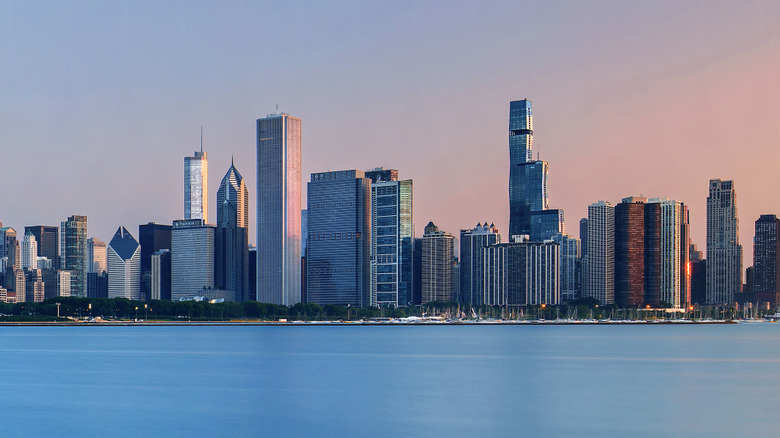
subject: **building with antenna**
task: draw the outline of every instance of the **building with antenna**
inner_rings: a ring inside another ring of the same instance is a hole
[[[248,235],[249,209],[248,192],[244,179],[235,167],[231,159],[231,166],[222,180],[217,193],[217,224],[215,240],[216,259],[215,264],[215,284],[218,289],[234,291],[236,301],[255,300],[254,296],[249,296],[248,276],[249,272],[248,261]]]

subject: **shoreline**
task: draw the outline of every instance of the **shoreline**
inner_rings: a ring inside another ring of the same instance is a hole
[[[0,321],[0,327],[15,326],[37,327],[58,326],[97,326],[101,327],[120,326],[268,326],[290,327],[313,326],[333,326],[338,327],[361,326],[374,326],[378,327],[397,326],[404,327],[413,326],[496,326],[500,325],[519,326],[576,326],[621,325],[629,326],[638,325],[715,325],[749,323],[773,323],[767,320],[665,320],[651,321],[617,321],[605,320],[601,321],[585,320],[526,320],[524,321],[421,321],[417,322],[387,321],[293,321],[289,322],[277,321],[183,321],[179,322],[161,321],[113,321],[91,322],[74,321],[70,322],[37,322],[33,321],[25,322]]]

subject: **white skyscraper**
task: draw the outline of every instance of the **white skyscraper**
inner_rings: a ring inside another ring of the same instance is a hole
[[[37,243],[34,236],[30,231],[24,236],[21,248],[21,265],[22,269],[37,269]]]
[[[124,227],[120,227],[117,231],[107,247],[108,271],[108,298],[125,298],[133,300],[141,300],[140,287],[140,267],[141,249],[139,243]]]
[[[261,302],[288,305],[297,304],[301,299],[301,120],[284,114],[276,114],[257,120],[257,300]]]
[[[586,290],[587,296],[597,299],[603,305],[614,303],[614,278],[615,244],[614,240],[615,234],[615,208],[609,202],[600,201],[588,206],[587,234],[586,275],[587,286]]]
[[[195,151],[193,157],[185,157],[184,162],[184,219],[203,219],[204,223],[208,223],[208,168],[207,153],[203,152],[201,142],[201,152]]]

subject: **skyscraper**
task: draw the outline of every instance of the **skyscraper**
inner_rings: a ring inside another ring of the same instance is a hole
[[[551,239],[559,245],[559,249],[560,293],[562,302],[573,300],[578,298],[579,285],[580,281],[580,240],[563,233],[559,233]]]
[[[509,134],[510,166],[509,196],[510,206],[510,215],[509,236],[522,235],[531,235],[530,212],[548,209],[547,185],[548,167],[547,162],[539,161],[533,161],[533,119],[530,100],[524,99],[517,101],[510,102]]]
[[[71,270],[71,295],[78,297],[85,297],[87,292],[86,277],[87,270],[86,266],[87,216],[73,215],[65,221],[61,222],[61,230],[60,234],[61,240],[61,269]]]
[[[454,238],[451,234],[441,231],[433,222],[429,222],[422,237],[421,252],[421,298],[422,304],[434,301],[441,301],[450,302],[455,300],[454,291],[455,281],[453,269],[454,245]]]
[[[460,233],[460,293],[459,302],[475,307],[483,304],[483,286],[484,262],[483,251],[485,247],[501,243],[499,231],[493,224],[488,225],[486,221],[485,224],[478,223],[476,227],[470,230],[462,229]]]
[[[204,223],[208,223],[208,168],[207,153],[203,152],[201,139],[201,152],[195,151],[193,157],[184,157],[184,219],[202,219]]]
[[[387,306],[391,305],[395,307],[408,305],[412,300],[412,263],[413,241],[412,180],[398,181],[398,170],[378,168],[371,171],[365,171],[365,177],[371,179],[371,252],[372,267],[371,290],[371,305]]]
[[[530,217],[530,240],[539,242],[552,239],[556,234],[565,233],[564,212],[560,209],[546,209],[544,210],[532,211]]]
[[[706,273],[707,279],[706,302],[710,304],[723,304],[732,302],[736,293],[740,293],[742,285],[742,247],[739,243],[739,229],[734,181],[715,179],[709,181],[709,195],[707,199],[707,241],[706,254],[707,266]]]
[[[88,239],[87,240],[87,273],[99,273],[107,271],[107,247],[105,242],[93,237]]]
[[[37,257],[38,255],[37,250],[38,246],[34,236],[30,231],[26,231],[21,248],[21,265],[22,269],[31,269],[29,270],[37,269]]]
[[[756,299],[762,302],[769,302],[777,306],[780,293],[780,256],[780,221],[776,215],[761,215],[755,223],[754,254],[754,284],[753,291]]]
[[[216,252],[215,269],[215,284],[217,288],[234,291],[237,301],[255,300],[249,293],[248,277],[249,273],[248,262],[248,235],[249,209],[248,192],[244,179],[231,162],[231,166],[221,182],[217,194],[217,223],[215,243]]]
[[[539,242],[532,242],[518,236],[513,242],[491,245],[483,249],[485,269],[483,291],[484,295],[483,302],[488,305],[499,306],[556,305],[560,303],[559,245],[553,241]]]
[[[161,249],[152,255],[151,263],[152,267],[151,272],[151,291],[150,296],[152,300],[171,300],[171,252],[167,249]]]
[[[139,226],[139,243],[141,247],[141,290],[142,298],[147,299],[151,296],[152,282],[152,268],[151,264],[152,254],[163,249],[171,250],[171,238],[172,226],[150,222]]]
[[[257,120],[257,300],[262,302],[289,305],[300,302],[301,296],[301,159],[301,120],[285,114],[276,114]]]
[[[59,242],[59,228],[55,226],[48,226],[38,225],[34,226],[25,226],[25,232],[30,231],[35,237],[38,247],[38,257],[45,257],[52,261],[53,268],[56,269],[60,267],[59,256],[60,245]]]
[[[172,235],[171,262],[172,279],[171,284],[171,295],[172,300],[187,299],[204,295],[204,289],[212,289],[214,285],[214,254],[215,226],[207,224],[201,219],[173,220]]]
[[[615,236],[615,208],[608,202],[602,200],[588,206],[587,237],[587,263],[586,290],[587,296],[597,299],[601,305],[613,304],[614,300],[614,260],[615,246],[614,242]]]
[[[141,256],[140,246],[136,240],[125,227],[119,227],[109,244],[107,248],[108,274],[108,298],[124,298],[135,300],[141,300],[140,277],[140,262]]]
[[[371,180],[364,177],[364,172],[359,170],[344,170],[331,172],[313,173],[307,188],[307,216],[308,228],[307,259],[307,302],[325,305],[332,304],[366,307],[371,303]]]

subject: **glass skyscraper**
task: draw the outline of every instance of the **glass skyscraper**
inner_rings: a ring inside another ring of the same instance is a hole
[[[184,194],[185,208],[184,219],[203,219],[204,223],[208,223],[208,168],[207,153],[203,152],[201,144],[201,152],[195,151],[193,157],[185,157],[184,166]]]
[[[531,228],[530,239],[533,241],[543,241],[552,239],[556,234],[565,233],[564,214],[563,210],[559,209],[545,209],[547,210],[532,211],[530,216]]]
[[[61,242],[61,269],[73,271],[71,273],[71,296],[82,297],[86,297],[87,288],[86,279],[87,269],[86,265],[87,259],[87,216],[73,215],[66,221],[61,222],[61,230],[60,234]]]
[[[510,236],[531,234],[531,218],[529,214],[533,211],[544,210],[548,208],[547,184],[548,174],[548,164],[543,161],[533,161],[533,119],[530,100],[525,99],[517,101],[510,102],[509,138],[510,160],[510,178],[509,187],[510,217],[509,232]]]
[[[257,300],[261,302],[288,305],[297,304],[301,298],[301,120],[286,114],[276,114],[257,120]]]
[[[217,288],[234,291],[237,301],[255,300],[255,297],[249,295],[248,276],[248,223],[249,209],[248,192],[244,179],[232,163],[230,168],[222,180],[217,195],[217,223],[215,245],[216,250],[215,281]]]
[[[380,169],[365,172],[366,177],[371,179],[371,222],[372,226],[371,243],[372,276],[371,285],[371,305],[407,306],[412,300],[412,262],[413,240],[412,193],[412,180],[398,181],[397,171]]]
[[[325,305],[330,304],[366,307],[371,304],[371,180],[364,177],[364,172],[359,170],[346,170],[312,174],[307,190],[307,220],[308,224],[307,261],[307,302]],[[397,234],[387,234],[396,239]]]

